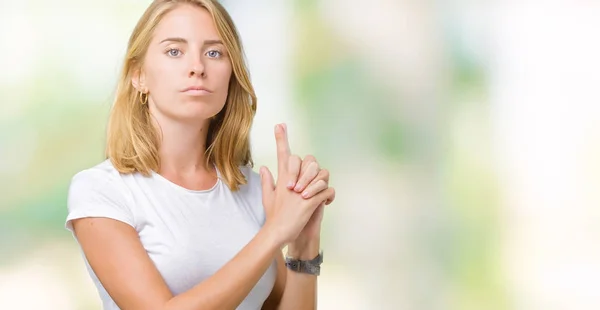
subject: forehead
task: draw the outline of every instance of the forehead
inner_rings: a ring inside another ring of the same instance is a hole
[[[210,13],[204,8],[188,4],[178,6],[166,14],[158,24],[154,32],[153,41],[159,41],[169,37],[181,37],[191,41],[200,41],[210,39],[219,39],[219,36]]]

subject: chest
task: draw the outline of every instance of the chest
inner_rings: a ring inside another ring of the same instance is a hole
[[[134,215],[137,229],[142,243],[148,254],[174,294],[180,293],[189,289],[212,275],[235,256],[238,252],[252,240],[260,228],[252,209],[252,201],[231,193],[225,193],[216,191],[205,195],[179,195],[168,192],[156,192],[139,197],[136,202],[139,207]]]

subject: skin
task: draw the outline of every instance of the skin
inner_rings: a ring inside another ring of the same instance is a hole
[[[108,218],[83,218],[72,221],[75,234],[92,268],[105,288],[121,309],[235,309],[247,295],[267,269],[273,259],[277,259],[277,279],[272,292],[262,309],[314,309],[316,305],[316,277],[286,270],[280,249],[286,244],[292,256],[309,260],[318,254],[320,230],[324,204],[330,203],[335,198],[335,191],[328,187],[329,173],[320,168],[313,156],[307,156],[304,160],[290,153],[286,125],[278,125],[275,129],[278,157],[278,179],[276,184],[268,168],[261,167],[263,199],[267,220],[262,229],[238,254],[211,277],[182,294],[173,296],[140,242],[137,232],[128,225]],[[218,113],[224,106],[232,71],[231,63],[208,12],[195,6],[181,5],[166,15],[155,30],[142,68],[133,75],[132,83],[137,90],[148,95],[148,106],[156,127],[162,132],[162,138],[159,153],[161,160],[160,174],[174,183],[190,189],[201,190],[211,188],[218,179],[214,167],[206,167],[204,156],[206,136],[210,118]],[[204,88],[209,91],[184,91],[190,87]]]

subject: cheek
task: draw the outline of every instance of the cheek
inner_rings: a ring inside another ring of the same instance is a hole
[[[215,77],[219,86],[219,88],[227,92],[230,80],[233,76],[231,65],[228,63],[222,65],[215,69]]]
[[[146,72],[146,82],[149,89],[152,92],[156,95],[160,95],[160,94],[165,92],[169,89],[174,87],[177,85],[172,85],[178,80],[175,76],[180,75],[177,71],[178,69],[176,65],[163,62],[157,61],[148,66]]]

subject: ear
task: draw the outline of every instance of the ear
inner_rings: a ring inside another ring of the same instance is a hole
[[[143,93],[144,93],[148,92],[145,86],[145,78],[144,74],[141,69],[135,69],[132,75],[131,82],[134,88],[139,91]]]

